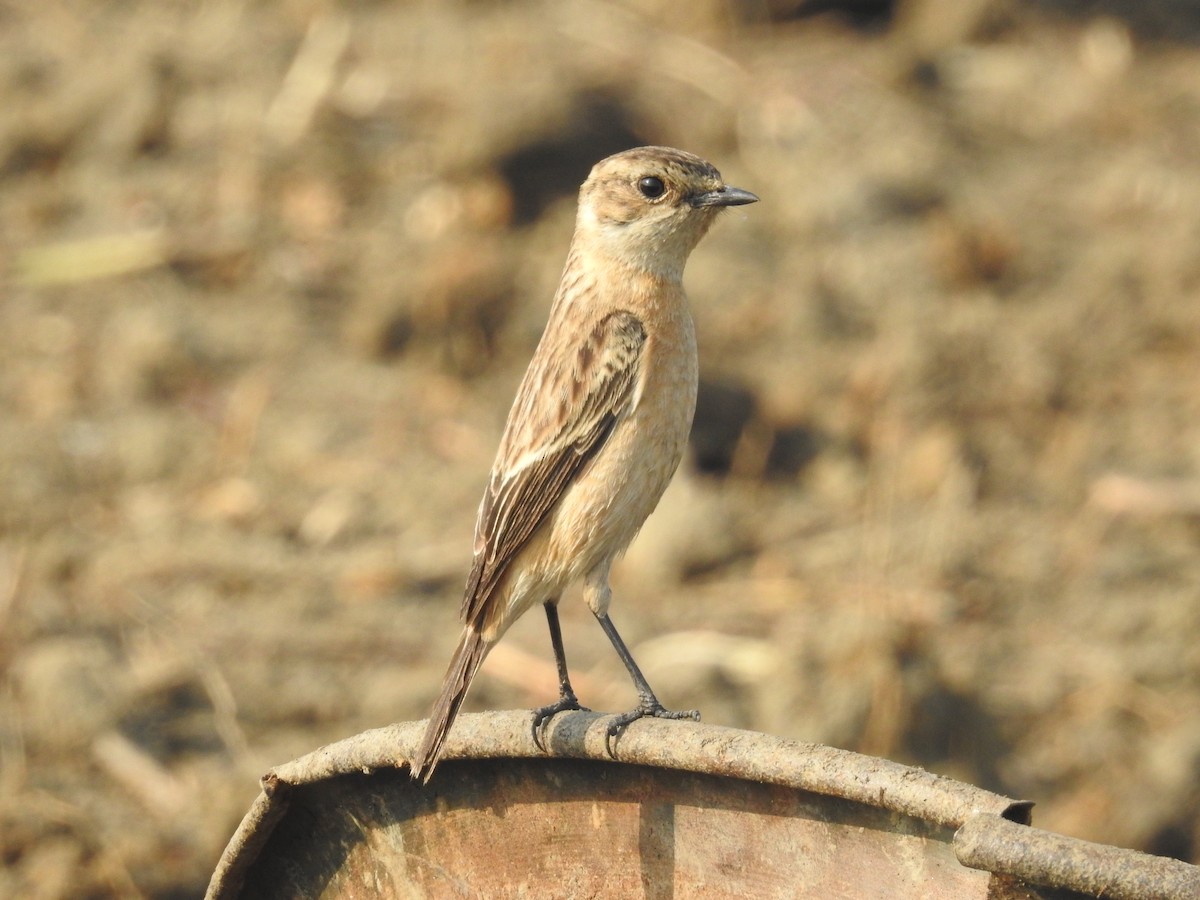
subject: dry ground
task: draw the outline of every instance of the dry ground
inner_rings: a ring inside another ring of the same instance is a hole
[[[812,2],[698,2],[683,22],[673,4],[592,0],[383,4],[8,1],[0,9],[0,897],[195,897],[267,767],[366,728],[425,715],[453,640],[476,503],[514,387],[536,341],[571,232],[574,190],[596,158],[637,143],[669,143],[701,153],[764,201],[728,214],[688,268],[706,378],[691,457],[617,575],[614,614],[668,705],[700,705],[708,721],[864,749],[1039,802],[1037,824],[1086,838],[1200,859],[1200,49],[1188,4],[1142,4],[1140,22],[1113,17],[1136,3],[1030,5],[1011,0],[909,0],[891,19],[812,13]],[[511,631],[474,690],[472,707],[530,706],[551,697],[555,684],[540,614]],[[598,709],[632,702],[622,670],[581,603],[567,602],[563,621],[583,700]]]

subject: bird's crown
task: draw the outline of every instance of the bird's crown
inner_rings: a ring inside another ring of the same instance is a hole
[[[613,256],[647,270],[679,276],[688,255],[709,228],[717,212],[726,207],[756,202],[757,196],[725,184],[718,170],[709,162],[693,154],[672,148],[651,146],[632,149],[610,156],[596,164],[581,189],[577,233]]]

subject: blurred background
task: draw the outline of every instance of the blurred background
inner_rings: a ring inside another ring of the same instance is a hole
[[[361,730],[426,715],[455,639],[475,511],[511,397],[539,336],[572,233],[576,189],[598,158],[640,143],[672,144],[704,156],[763,202],[727,213],[688,266],[704,379],[689,459],[615,576],[614,616],[666,705],[701,708],[707,721],[879,754],[1038,803],[1035,823],[1076,836],[1200,861],[1200,15],[1194,1],[794,0],[419,2],[8,0],[0,5],[0,897],[194,898],[269,767]],[[540,612],[520,622],[488,661],[467,708],[528,707],[553,699],[556,678]],[[583,703],[622,710],[635,700],[623,669],[582,603],[566,598],[563,629]]]

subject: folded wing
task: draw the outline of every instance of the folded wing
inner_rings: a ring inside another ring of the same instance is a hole
[[[588,463],[600,451],[616,424],[634,408],[646,334],[642,322],[631,313],[620,311],[606,315],[585,335],[572,337],[572,346],[540,349],[519,390],[479,512],[476,528],[474,562],[466,587],[461,613],[464,622],[482,630],[493,613],[489,602],[508,567]]]

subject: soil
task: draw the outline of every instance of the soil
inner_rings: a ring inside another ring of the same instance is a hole
[[[1071,835],[1200,861],[1200,26],[1191,5],[922,0],[901,4],[707,1],[680,8],[653,0],[315,4],[104,2],[0,5],[0,855],[0,897],[197,897],[266,768],[367,728],[426,715],[454,641],[476,507],[512,394],[539,335],[571,233],[576,189],[598,158],[639,143],[673,144],[703,155],[763,202],[728,212],[688,265],[704,378],[690,457],[614,578],[614,618],[667,706],[701,708],[706,720],[895,758],[1036,803],[1035,823]],[[496,649],[467,703],[471,709],[539,706],[554,695],[555,676],[541,615],[529,614]],[[582,702],[622,710],[634,701],[625,673],[583,604],[566,597],[562,623]]]

